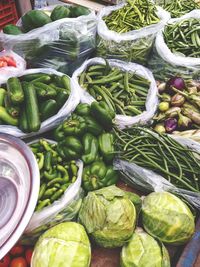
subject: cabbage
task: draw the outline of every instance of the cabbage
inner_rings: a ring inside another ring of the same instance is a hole
[[[168,252],[162,243],[159,242],[145,232],[140,228],[137,228],[132,236],[132,237],[128,243],[122,249],[120,260],[121,260],[121,267],[170,267],[170,261]]]
[[[138,196],[132,193],[127,193],[120,189],[115,186],[110,186],[105,188],[88,193],[87,197],[83,201],[79,214],[79,220],[85,227],[87,231],[95,241],[99,245],[103,247],[118,247],[122,246],[129,240],[133,233],[135,227],[136,219],[136,210],[133,203],[135,199],[137,204],[139,198]]]
[[[154,192],[145,197],[143,202],[142,211],[142,219],[143,225],[146,231],[151,235],[159,239],[160,241],[171,244],[182,244],[188,241],[192,236],[195,230],[195,226],[194,217],[192,213],[188,207],[184,202],[174,195],[170,193],[166,192]]]
[[[73,222],[66,222],[57,225],[46,231],[39,239],[35,247],[31,263],[31,267],[90,267],[91,251],[90,242],[83,226],[77,223]]]

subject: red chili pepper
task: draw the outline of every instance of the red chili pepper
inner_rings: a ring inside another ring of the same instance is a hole
[[[8,267],[10,262],[10,258],[9,255],[5,255],[7,256],[4,256],[4,258],[0,260],[0,267]]]
[[[11,66],[16,67],[16,65],[17,67],[16,62],[13,57],[9,56],[3,56],[5,57],[1,57],[0,60],[1,61],[2,61],[6,62],[8,66]]]
[[[5,67],[7,67],[8,66],[7,62],[3,61],[0,60],[0,68]]]

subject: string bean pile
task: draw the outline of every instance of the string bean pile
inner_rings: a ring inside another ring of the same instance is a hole
[[[123,7],[117,10],[113,11],[110,15],[105,17],[104,20],[106,24],[110,31],[111,30],[119,33],[123,33],[128,32],[133,30],[137,30],[149,25],[158,23],[160,20],[157,15],[156,13],[157,9],[155,5],[151,2],[148,0],[127,0],[127,4]]]
[[[174,24],[169,24],[165,27],[164,34],[164,39],[166,43],[170,50],[174,53],[182,54],[183,56],[200,58],[200,20],[193,18],[189,18],[191,19],[185,19]]]
[[[200,7],[200,5],[193,0],[174,0],[172,1],[164,1],[164,5],[163,6],[165,10],[171,13],[171,17],[174,18],[180,17],[191,11],[195,9],[199,9]]]
[[[199,182],[200,174],[200,161],[197,159],[200,155],[200,153],[195,152],[188,148],[183,146],[167,135],[157,135],[149,129],[138,127],[134,127],[124,130],[115,130],[117,138],[116,142],[118,146],[120,158],[136,164],[142,167],[147,168],[161,175],[173,184],[179,188],[186,189],[195,192],[200,192],[200,180]]]
[[[147,79],[132,72],[125,72],[117,68],[111,68],[107,62],[107,66],[103,65],[97,65],[89,66],[86,71],[81,74],[79,78],[79,83],[81,87],[85,89],[98,101],[104,100],[107,104],[111,110],[118,114],[133,116],[140,114],[145,110],[145,104],[150,84],[150,83]]]

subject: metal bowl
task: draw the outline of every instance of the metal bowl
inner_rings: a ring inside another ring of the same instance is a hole
[[[0,259],[2,259],[18,240],[23,233],[33,214],[37,201],[40,184],[40,175],[37,162],[34,155],[28,146],[21,140],[10,135],[4,134],[0,134]]]

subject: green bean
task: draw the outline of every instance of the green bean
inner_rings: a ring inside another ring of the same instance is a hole
[[[133,127],[125,130],[115,130],[116,138],[116,143],[120,152],[118,156],[123,159],[133,162],[138,165],[142,167],[147,168],[161,175],[177,187],[190,190],[194,192],[199,192],[200,182],[198,178],[200,167],[200,163],[198,159],[200,155],[200,153],[194,152],[194,151],[183,146],[179,143],[173,139],[166,135],[157,135],[150,130],[145,128],[137,127]],[[197,154],[198,158],[194,155]]]
[[[164,30],[164,38],[166,43],[170,50],[174,53],[182,53],[184,57],[185,56],[190,57],[194,57],[199,58],[200,56],[200,38],[199,34],[200,26],[200,22],[198,19],[192,18],[188,18],[190,19],[184,19],[183,21],[170,24],[167,25]],[[177,36],[174,38],[175,34]]]

